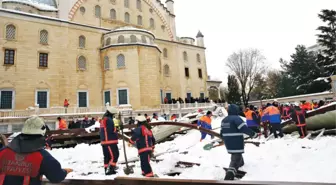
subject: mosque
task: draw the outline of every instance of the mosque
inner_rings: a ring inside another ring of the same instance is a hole
[[[3,64],[0,68],[0,110],[22,110],[37,104],[41,108],[48,108],[63,106],[64,99],[68,99],[71,107],[99,107],[108,104],[115,105],[131,105],[135,109],[146,109],[160,107],[164,98],[177,98],[204,97],[208,96],[207,87],[208,78],[205,52],[204,37],[200,31],[195,30],[196,41],[193,37],[178,37],[176,33],[174,6],[174,0],[163,2],[159,0],[0,0],[0,30],[1,58]]]

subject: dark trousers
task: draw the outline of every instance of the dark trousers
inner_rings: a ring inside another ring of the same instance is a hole
[[[300,138],[303,138],[307,136],[307,130],[306,126],[297,126],[297,129],[300,135]]]
[[[263,130],[265,138],[269,137],[268,136],[269,127],[269,123],[268,122],[264,122],[262,127],[263,127],[264,132]]]
[[[154,175],[152,171],[152,169],[150,165],[150,155],[152,151],[147,151],[143,152],[139,154],[140,158],[142,173],[143,176],[149,177],[153,177]]]
[[[110,165],[114,167],[115,167],[119,157],[119,150],[117,144],[112,144],[108,145],[102,145],[104,158],[104,166],[105,168],[109,166]]]
[[[229,167],[229,168],[226,172],[225,180],[233,180],[237,172],[238,168],[242,167],[244,164],[244,162],[243,157],[241,153],[236,153],[238,154],[231,154],[231,161]]]
[[[279,133],[280,138],[282,138],[284,136],[283,133],[282,129],[282,125],[277,123],[275,123],[277,124],[271,123],[271,133],[275,136],[273,137],[278,138],[277,130]]]
[[[260,133],[260,130],[258,126],[250,126],[248,127],[256,133]]]

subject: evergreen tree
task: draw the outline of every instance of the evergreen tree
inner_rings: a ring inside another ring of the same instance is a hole
[[[287,77],[293,81],[293,87],[292,91],[294,91],[296,95],[297,94],[304,94],[318,92],[325,90],[325,87],[318,87],[318,89],[310,87],[316,82],[314,80],[320,76],[320,71],[316,64],[315,65],[316,57],[313,52],[308,52],[305,46],[301,45],[299,45],[295,48],[296,52],[295,53],[291,55],[291,61],[288,63],[282,62],[282,66],[285,70],[285,75],[287,75]]]
[[[241,103],[240,97],[241,97],[239,89],[239,85],[237,80],[235,76],[233,75],[229,75],[228,78],[228,92],[227,97],[226,95],[229,104],[235,104],[240,105]]]
[[[317,41],[320,46],[322,46],[321,52],[318,54],[317,65],[320,69],[322,77],[327,77],[332,75],[335,74],[336,68],[336,11],[334,10],[322,10],[320,14],[318,16],[325,24],[326,22],[326,26],[322,26],[318,27],[318,29],[321,33],[317,35],[318,37]]]

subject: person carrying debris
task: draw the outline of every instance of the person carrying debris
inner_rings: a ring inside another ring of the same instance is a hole
[[[301,109],[299,105],[299,103],[294,103],[294,108],[291,110],[290,115],[293,121],[296,123],[297,129],[300,135],[300,138],[305,138],[307,136],[306,119],[306,111]]]
[[[104,163],[105,175],[112,175],[117,173],[116,170],[116,165],[119,157],[118,140],[118,134],[113,120],[114,116],[118,113],[117,109],[113,107],[108,107],[106,112],[103,117],[103,118],[100,123],[100,138],[103,151],[104,159]]]
[[[273,137],[278,138],[278,133],[276,132],[279,132],[279,136],[282,138],[283,137],[283,133],[281,125],[281,118],[280,111],[279,111],[277,102],[273,102],[273,104],[267,104],[267,108],[264,110],[263,115],[264,120],[265,120],[269,122],[271,126],[271,133],[275,136]]]
[[[200,118],[197,123],[199,129],[200,127],[211,130],[212,128],[211,123],[211,119],[212,113],[213,112],[209,111],[205,115]],[[207,134],[208,133],[202,132],[201,133],[201,137],[200,142],[206,138]],[[212,140],[214,137],[215,136],[211,136]]]
[[[1,168],[0,177],[0,184],[5,185],[41,185],[43,175],[52,183],[59,183],[64,180],[68,173],[72,172],[74,170],[68,168],[62,169],[60,163],[44,149],[45,141],[46,127],[44,122],[39,116],[33,116],[25,121],[21,134],[17,136],[5,147],[0,150],[0,170]]]
[[[244,165],[244,162],[242,154],[244,153],[244,134],[248,135],[252,138],[257,138],[258,134],[254,132],[246,126],[246,123],[240,118],[239,113],[239,108],[236,104],[232,104],[228,106],[228,116],[223,119],[221,123],[221,129],[220,134],[223,140],[226,147],[228,153],[231,154],[231,161],[224,180],[233,180],[236,174],[238,169]]]
[[[132,136],[129,142],[132,144],[136,144],[140,158],[142,173],[143,176],[148,177],[154,177],[154,174],[151,167],[150,162],[150,157],[155,147],[155,140],[154,136],[152,132],[148,127],[148,123],[145,117],[143,116],[137,116],[135,119],[137,123],[137,128],[133,130],[132,135]]]

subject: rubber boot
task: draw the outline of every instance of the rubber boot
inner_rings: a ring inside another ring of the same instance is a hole
[[[225,178],[223,179],[226,180],[234,180],[235,175],[233,171],[228,171],[226,174]]]
[[[105,175],[113,175],[117,173],[116,171],[116,167],[114,167],[110,165],[109,167],[105,169]]]

